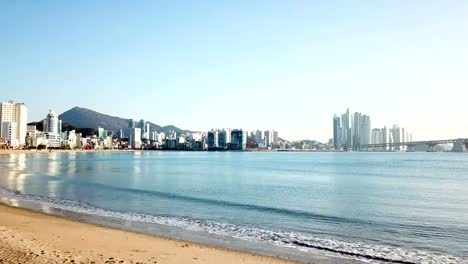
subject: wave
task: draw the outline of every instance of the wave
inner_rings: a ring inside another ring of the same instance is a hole
[[[70,181],[70,183],[90,188],[99,188],[100,190],[119,191],[121,192],[147,196],[188,202],[200,204],[211,205],[222,207],[237,208],[237,209],[277,214],[283,216],[290,216],[296,218],[301,218],[305,220],[313,220],[325,223],[338,225],[343,224],[355,224],[363,226],[368,225],[378,225],[387,228],[394,228],[393,233],[402,225],[395,223],[378,221],[378,223],[373,221],[354,218],[325,215],[302,210],[282,208],[260,205],[240,203],[222,200],[197,197],[166,192],[120,187],[93,182],[79,181]],[[439,232],[447,231],[447,227],[443,230],[435,226],[431,226],[413,223],[405,223],[405,228],[416,230],[426,230],[429,232]],[[468,232],[467,228],[456,228],[454,227],[449,229],[453,233]]]
[[[328,216],[314,213],[302,210],[298,210],[281,208],[266,206],[233,202],[229,201],[197,197],[177,194],[166,192],[128,188],[112,186],[99,183],[81,182],[72,182],[75,184],[92,187],[99,187],[99,189],[105,189],[115,191],[119,191],[137,194],[141,194],[154,197],[178,200],[182,201],[199,203],[209,205],[215,205],[223,207],[227,207],[270,213],[276,213],[284,215],[290,215],[296,217],[302,217],[308,219],[314,219],[325,222],[336,223],[371,223],[368,221],[361,220],[359,219],[345,218],[333,216]]]
[[[320,237],[305,233],[268,230],[255,227],[244,226],[207,220],[203,220],[180,217],[161,216],[137,213],[132,213],[116,211],[95,207],[81,202],[51,197],[22,194],[18,192],[0,187],[0,199],[6,201],[10,199],[18,201],[30,202],[56,209],[82,214],[113,218],[127,221],[166,225],[192,231],[204,232],[215,235],[227,236],[242,240],[267,243],[272,245],[289,248],[293,248],[301,251],[308,252],[313,249],[342,256],[351,257],[368,262],[383,263],[381,262],[408,264],[425,263],[442,263],[449,264],[462,263],[461,259],[457,257],[412,249],[407,249],[386,245],[373,245],[360,242],[355,242],[339,240],[325,237]]]

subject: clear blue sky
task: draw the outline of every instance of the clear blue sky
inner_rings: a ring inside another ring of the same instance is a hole
[[[280,131],[280,136],[289,139],[316,139],[324,141],[332,136],[332,117],[345,111],[347,107],[370,115],[374,127],[397,124],[413,131],[416,139],[468,136],[468,1],[192,1],[0,1],[0,99],[24,102],[30,107],[30,120],[41,120],[50,108],[62,113],[75,105],[127,118],[142,118],[164,125],[173,124],[183,128],[199,130],[222,127],[253,129],[275,129]]]

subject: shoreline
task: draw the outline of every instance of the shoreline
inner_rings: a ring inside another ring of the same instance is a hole
[[[0,149],[0,155],[5,154],[3,155],[12,154],[39,154],[60,153],[87,153],[108,152],[131,152],[135,151],[130,149],[126,150],[95,150],[75,149],[71,150],[63,149],[53,149],[50,153],[49,150],[42,149],[44,150],[29,149],[24,150],[20,149],[10,150]]]
[[[149,235],[82,222],[62,217],[10,206],[0,202],[0,236],[1,240],[0,247],[0,259],[5,263],[156,263],[261,263],[284,264],[301,263],[293,261],[214,246],[161,237],[154,235]]]

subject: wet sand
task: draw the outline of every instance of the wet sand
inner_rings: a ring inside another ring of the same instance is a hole
[[[295,262],[216,247],[158,237],[102,227],[36,212],[0,204],[0,263],[128,263],[234,263],[270,263],[275,264]]]

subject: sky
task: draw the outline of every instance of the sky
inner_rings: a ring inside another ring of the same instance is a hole
[[[77,106],[121,117],[148,120],[161,125],[175,125],[185,129],[206,131],[212,128],[274,129],[279,131],[279,136],[288,140],[313,139],[325,142],[332,137],[332,119],[334,114],[344,113],[348,109],[370,115],[373,127],[398,125],[412,131],[414,140],[468,137],[468,1],[395,0],[391,1],[241,1],[105,1],[29,1],[0,1],[0,100],[25,102],[29,109],[29,121],[36,121],[44,118],[50,108],[60,113]]]

